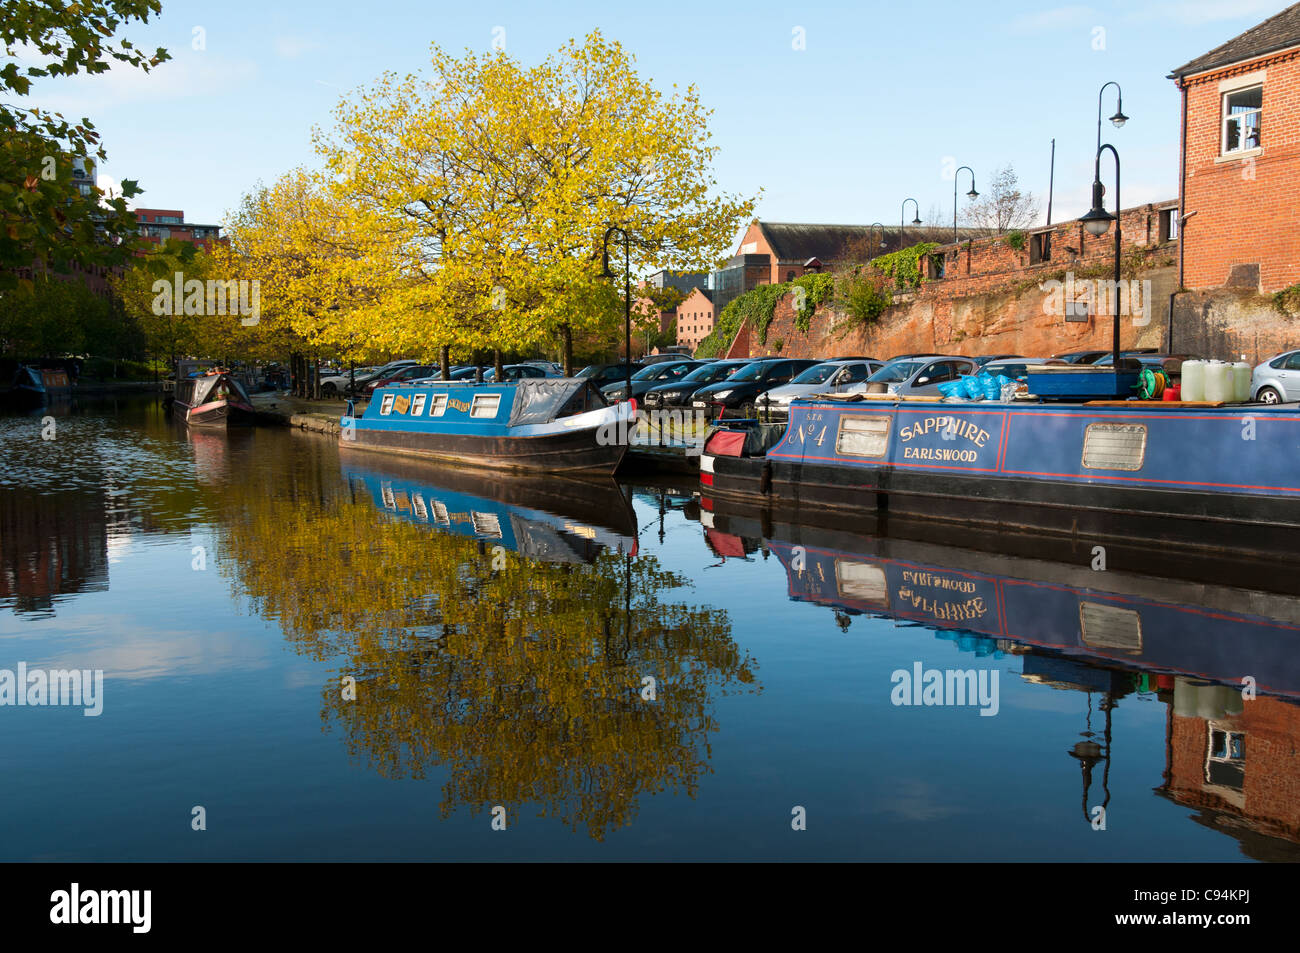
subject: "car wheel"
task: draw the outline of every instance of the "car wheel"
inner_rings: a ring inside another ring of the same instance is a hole
[[[1270,386],[1267,386],[1260,389],[1256,397],[1256,401],[1265,404],[1278,404],[1282,402],[1282,396],[1278,390]]]

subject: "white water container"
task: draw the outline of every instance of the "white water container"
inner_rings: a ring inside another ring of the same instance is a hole
[[[1199,360],[1189,360],[1183,362],[1181,366],[1181,383],[1180,398],[1185,401],[1200,401],[1205,399],[1205,368],[1207,362]]]
[[[1212,402],[1223,402],[1230,401],[1234,396],[1232,366],[1226,362],[1218,361],[1210,361],[1205,369],[1204,400]]]
[[[1248,402],[1251,398],[1251,385],[1253,369],[1247,362],[1236,362],[1233,366],[1234,390],[1234,401],[1239,402]]]

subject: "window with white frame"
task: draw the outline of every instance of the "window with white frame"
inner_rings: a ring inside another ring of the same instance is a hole
[[[431,395],[428,417],[442,416],[445,412],[447,406],[448,396],[444,392]]]
[[[470,418],[493,418],[497,416],[500,399],[500,394],[487,394],[485,395],[476,395],[473,399],[470,414]]]
[[[410,412],[410,416],[422,416],[427,400],[427,395],[423,393],[414,395]]]
[[[1261,148],[1262,84],[1224,93],[1222,116],[1222,154],[1227,155]]]

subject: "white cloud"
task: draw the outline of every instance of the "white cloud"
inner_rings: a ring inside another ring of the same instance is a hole
[[[295,59],[308,52],[323,49],[323,44],[316,40],[306,37],[286,35],[276,37],[274,41],[274,47],[278,56],[287,59]]]
[[[148,72],[118,63],[104,73],[38,81],[27,99],[31,104],[62,113],[69,118],[96,117],[117,107],[142,103],[180,100],[215,93],[226,93],[253,80],[257,74],[257,67],[251,61],[226,59],[207,51],[185,52]]]
[[[1098,15],[1091,7],[1080,5],[1068,5],[1016,16],[1011,22],[1008,27],[1011,32],[1019,34],[1038,33],[1071,28],[1079,28],[1096,24]]]

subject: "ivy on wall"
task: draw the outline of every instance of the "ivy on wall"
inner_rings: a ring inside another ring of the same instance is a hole
[[[795,326],[801,333],[807,334],[815,309],[833,298],[835,286],[834,278],[829,274],[809,273],[784,283],[760,285],[730,301],[718,316],[712,331],[697,347],[695,353],[698,358],[720,357],[747,320],[759,344],[765,344],[769,325],[773,319],[776,305],[787,294],[794,294]]]
[[[882,274],[892,279],[896,288],[900,290],[909,291],[919,288],[925,278],[919,261],[940,245],[932,242],[924,242],[872,259],[871,264]]]

